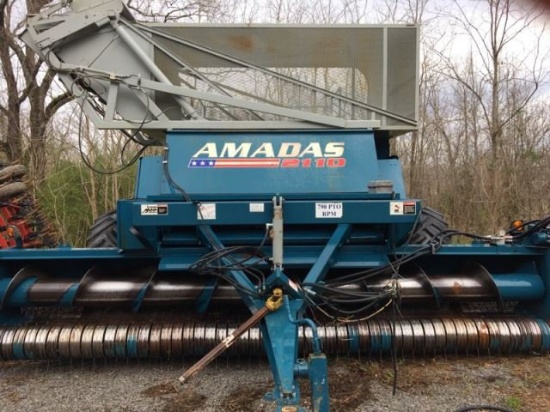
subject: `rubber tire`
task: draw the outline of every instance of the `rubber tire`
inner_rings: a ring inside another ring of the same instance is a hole
[[[4,185],[0,187],[0,201],[6,201],[15,196],[20,195],[26,192],[27,190],[25,183],[21,182],[13,182]]]
[[[449,226],[445,220],[443,214],[429,207],[423,207],[419,215],[417,226],[413,233],[409,236],[408,244],[426,244],[439,239],[439,236],[443,231],[448,230]],[[443,242],[447,244],[447,241]]]
[[[20,177],[26,174],[27,170],[25,166],[23,165],[10,165],[0,169],[0,183],[18,177]]]
[[[86,246],[90,248],[108,248],[117,247],[117,211],[111,211],[98,217],[93,224],[90,229],[89,235],[87,239]]]

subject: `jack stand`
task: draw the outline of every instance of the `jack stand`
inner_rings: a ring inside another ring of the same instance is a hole
[[[320,352],[314,352],[308,356],[308,360],[299,359],[295,367],[295,374],[297,377],[308,378],[310,383],[312,411],[315,412],[327,412],[330,410],[328,380],[328,365],[326,355]]]

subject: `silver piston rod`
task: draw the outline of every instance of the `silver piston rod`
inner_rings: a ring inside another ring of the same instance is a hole
[[[328,354],[382,356],[390,353],[394,344],[398,355],[428,356],[459,353],[478,354],[542,353],[550,351],[550,325],[543,320],[528,318],[475,318],[443,317],[441,318],[401,319],[394,321],[385,318],[373,319],[359,323],[322,325],[317,327],[324,350]],[[9,327],[0,329],[0,356],[2,360],[27,359],[60,359],[149,358],[179,358],[191,356],[202,356],[234,331],[238,325],[221,322],[214,323],[180,322],[158,323],[128,323],[114,324],[80,323],[75,324]],[[228,351],[229,356],[262,356],[263,350],[259,328],[251,328]],[[300,353],[305,355],[311,352],[311,330],[306,328],[299,328]]]
[[[270,232],[270,236],[272,240],[272,259],[273,267],[276,268],[282,269],[283,263],[283,207],[282,209],[283,197],[273,197],[273,217],[272,226]]]

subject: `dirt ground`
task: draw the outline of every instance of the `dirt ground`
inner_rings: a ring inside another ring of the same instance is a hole
[[[0,411],[68,411],[133,412],[144,411],[177,412],[205,411],[212,412],[265,412],[274,410],[273,405],[263,400],[263,396],[271,387],[269,365],[263,360],[222,360],[209,366],[182,389],[176,391],[174,384],[184,368],[191,366],[191,361],[179,362],[53,362],[0,362]],[[520,412],[550,412],[550,356],[531,356],[526,357],[486,357],[419,359],[398,359],[397,390],[394,397],[392,390],[394,377],[392,364],[387,360],[355,359],[330,359],[331,412],[356,411],[453,411],[466,405],[481,404],[496,405]],[[307,381],[301,387],[305,406],[309,404]]]

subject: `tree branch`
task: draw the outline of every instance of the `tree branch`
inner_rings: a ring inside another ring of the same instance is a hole
[[[53,98],[46,107],[44,111],[45,119],[46,122],[50,120],[57,111],[60,108],[67,103],[73,100],[74,97],[68,92],[59,95]]]

